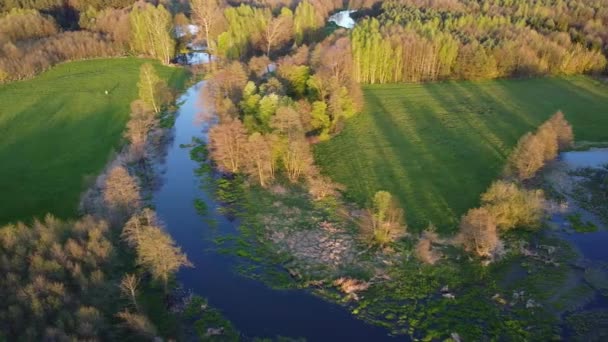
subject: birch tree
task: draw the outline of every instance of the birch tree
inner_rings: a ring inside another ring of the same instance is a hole
[[[191,0],[191,7],[194,23],[200,27],[200,31],[207,46],[207,50],[210,55],[215,55],[217,52],[217,38],[226,24],[226,20],[223,12],[225,5],[222,0]]]
[[[162,82],[151,63],[146,63],[141,66],[139,80],[137,84],[139,93],[139,99],[152,108],[155,113],[159,113],[161,109],[161,102],[162,100],[159,91],[162,86]]]
[[[172,35],[172,19],[171,15],[162,5],[154,6],[148,3],[135,6],[130,15],[131,31],[131,48],[134,52],[149,56],[158,59],[164,64],[168,64],[173,56],[175,51],[175,42]]]

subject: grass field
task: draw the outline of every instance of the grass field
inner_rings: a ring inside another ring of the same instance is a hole
[[[17,220],[24,220],[50,212],[60,217],[68,217],[75,214],[80,194],[85,188],[87,179],[97,174],[108,160],[112,150],[119,146],[123,129],[128,118],[130,102],[137,97],[137,83],[140,65],[147,61],[142,59],[126,58],[82,61],[62,64],[31,80],[0,85],[0,224]],[[162,67],[154,62],[161,76],[169,80],[172,86],[183,87],[185,76],[183,69]]]
[[[368,86],[364,88],[366,107],[363,113],[349,121],[341,134],[315,148],[315,157],[324,172],[347,187],[346,198],[365,205],[377,190],[387,190],[396,195],[405,210],[410,229],[421,230],[431,221],[445,232],[453,229],[460,215],[479,203],[479,196],[502,171],[505,159],[516,142],[526,132],[532,130],[556,111],[561,109],[573,126],[577,140],[596,141],[608,141],[608,86],[590,78],[581,76],[569,78],[553,78],[475,82],[457,82]]]

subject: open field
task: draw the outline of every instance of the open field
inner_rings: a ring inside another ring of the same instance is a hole
[[[363,113],[349,121],[342,133],[329,141],[318,145],[315,150],[315,157],[324,172],[347,187],[346,197],[363,205],[379,190],[388,190],[395,194],[405,209],[410,230],[422,230],[430,221],[439,226],[444,232],[452,229],[461,214],[478,204],[479,196],[502,171],[506,157],[519,138],[526,132],[532,130],[556,111],[561,109],[572,124],[578,141],[608,141],[608,86],[590,78],[581,77],[473,82],[456,82],[368,86],[364,88],[366,107]]]
[[[129,105],[137,96],[137,83],[140,65],[148,60],[131,58],[82,61],[62,64],[31,80],[0,85],[0,224],[42,215],[49,212],[61,217],[69,217],[75,213],[80,194],[85,188],[87,178],[94,176],[103,168],[111,153],[121,142],[121,135],[129,115]],[[153,62],[162,76],[169,79],[173,86],[182,87],[186,76],[183,69],[163,67]]]

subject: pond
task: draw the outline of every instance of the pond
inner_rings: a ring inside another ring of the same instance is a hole
[[[218,205],[211,193],[205,190],[195,172],[199,165],[189,157],[189,149],[181,148],[179,144],[191,144],[193,136],[205,140],[208,124],[195,122],[199,110],[199,91],[205,82],[201,82],[188,90],[179,100],[181,104],[174,129],[174,138],[168,147],[166,158],[155,166],[163,180],[161,187],[154,193],[153,202],[159,216],[176,242],[181,247],[195,267],[181,270],[176,277],[185,288],[208,299],[210,304],[219,309],[246,337],[274,337],[278,336],[303,337],[310,341],[386,341],[396,339],[387,335],[387,331],[383,328],[367,324],[353,316],[347,308],[323,300],[304,290],[274,290],[260,282],[240,275],[236,269],[239,261],[234,257],[221,254],[216,250],[213,240],[217,236],[236,233],[238,224],[217,213]],[[205,217],[200,216],[193,205],[196,199],[204,200],[209,211]]]
[[[352,13],[358,12],[355,10],[345,10],[336,13],[329,17],[328,21],[330,22],[334,22],[337,26],[349,29],[353,29],[356,24],[354,20],[350,15]]]
[[[589,167],[600,167],[604,165],[608,165],[608,148],[594,148],[584,151],[576,151],[564,152],[560,154],[560,159],[567,164],[569,168],[573,169]]]

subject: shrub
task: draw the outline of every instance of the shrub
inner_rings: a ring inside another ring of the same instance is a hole
[[[404,222],[404,217],[403,210],[397,206],[396,202],[390,193],[385,191],[379,191],[374,195],[373,202],[373,207],[365,212],[359,220],[359,225],[363,238],[372,245],[385,246],[405,235],[407,227]]]

